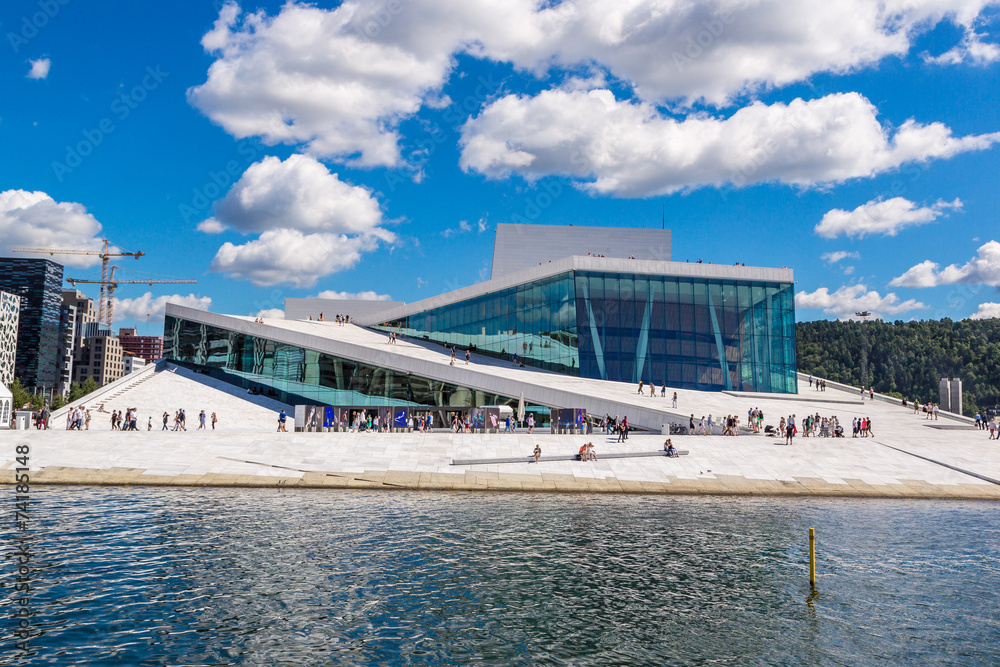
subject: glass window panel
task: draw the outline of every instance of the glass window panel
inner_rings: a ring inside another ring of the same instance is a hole
[[[605,292],[605,299],[612,300],[618,300],[620,295],[619,288],[619,281],[617,277],[608,275],[610,276],[605,276],[604,282]]]
[[[693,284],[694,298],[694,303],[697,305],[707,305],[708,301],[707,294],[708,294],[707,285],[703,282],[697,282]]]
[[[649,290],[649,279],[638,277],[634,279],[634,300],[639,301],[647,301]]]
[[[618,281],[619,283],[619,298],[624,301],[633,299],[634,295],[634,288],[633,279],[630,277],[620,276]]]
[[[693,304],[693,284],[689,281],[678,282],[679,303],[684,304]]]
[[[678,302],[679,298],[678,292],[679,288],[678,282],[674,279],[670,278],[664,278],[664,298],[665,302]]]

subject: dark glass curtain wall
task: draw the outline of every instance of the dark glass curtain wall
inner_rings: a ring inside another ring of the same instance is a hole
[[[402,406],[477,407],[487,405],[509,405],[516,408],[519,398],[505,397],[345,359],[283,343],[178,318],[166,316],[164,335],[164,354],[167,359],[199,370],[209,375],[247,389],[275,390],[278,400],[290,404],[310,404],[340,406]],[[529,406],[530,411],[537,411],[537,406]]]
[[[644,382],[678,388],[796,393],[796,371],[793,284],[785,283],[574,271],[423,312],[375,327],[508,359],[514,354],[527,365],[585,377],[628,382]]]

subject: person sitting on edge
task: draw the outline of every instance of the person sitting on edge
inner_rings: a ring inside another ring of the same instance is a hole
[[[583,461],[588,460],[588,445],[584,444],[579,448],[578,453],[578,460]]]
[[[541,449],[539,445],[537,443],[536,445],[533,454],[534,462],[539,462],[540,457],[541,453]]]
[[[586,446],[587,456],[588,460],[597,461],[596,453],[594,450],[594,446],[592,442],[588,442]]]
[[[673,445],[669,437],[664,444],[664,451],[668,457],[672,458],[677,456],[676,450]]]

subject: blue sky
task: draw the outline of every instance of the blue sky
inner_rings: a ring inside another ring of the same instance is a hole
[[[487,276],[497,222],[659,227],[664,204],[675,259],[794,268],[799,320],[837,318],[868,309],[887,319],[1000,317],[1000,187],[998,1],[798,2],[713,0],[695,4],[606,0],[564,2],[421,0],[304,4],[141,3],[40,0],[6,2],[0,12],[0,87],[0,252],[15,247],[90,247],[100,237],[147,257],[120,261],[126,278],[191,277],[198,285],[120,286],[117,322],[159,332],[166,299],[223,312],[252,314],[280,307],[285,297],[368,292],[410,302],[478,281]],[[84,258],[64,257],[67,277],[95,278],[100,267]]]

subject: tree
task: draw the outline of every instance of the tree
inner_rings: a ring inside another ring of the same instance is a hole
[[[62,395],[57,392],[53,396],[49,406],[51,410],[56,410],[60,408],[64,405],[64,401]]]
[[[1000,403],[1000,317],[985,320],[888,322],[877,320],[864,323],[819,321],[796,324],[799,371],[856,386],[862,382],[863,355],[867,355],[869,371],[867,381],[877,392],[937,403],[939,396],[939,379],[959,377],[963,380],[963,410],[969,417],[979,409]],[[869,346],[865,347],[862,331],[867,332]]]
[[[98,390],[100,387],[92,377],[88,377],[81,386],[82,393],[81,397],[86,396]]]
[[[75,382],[70,385],[70,389],[68,395],[68,401],[71,403],[76,401],[76,400],[84,395],[81,385]]]
[[[15,378],[10,388],[10,390],[13,396],[13,404],[17,410],[22,409],[31,402],[31,395],[24,387],[19,378]]]

